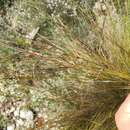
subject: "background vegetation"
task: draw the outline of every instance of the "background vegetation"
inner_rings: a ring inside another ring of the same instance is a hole
[[[10,101],[16,101],[26,99],[28,104],[25,107],[35,111],[37,108],[41,110],[45,109],[44,114],[46,113],[48,118],[43,128],[35,127],[33,129],[76,130],[117,130],[114,121],[114,113],[129,91],[130,69],[130,44],[129,46],[130,38],[129,5],[129,0],[125,1],[113,0],[88,1],[80,0],[36,0],[22,0],[8,1],[0,1],[1,8],[0,11],[0,64],[0,96],[2,105]],[[3,128],[13,120],[5,116],[0,116],[1,126]]]

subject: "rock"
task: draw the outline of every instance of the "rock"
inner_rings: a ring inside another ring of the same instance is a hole
[[[20,111],[18,107],[14,112],[14,116],[17,117],[20,115]]]
[[[18,119],[17,121],[16,119],[16,125],[17,127],[22,126],[24,125],[24,121],[22,119]]]
[[[15,130],[15,125],[14,124],[10,124],[12,125],[7,126],[7,130]]]
[[[31,39],[29,40],[33,40],[38,32],[40,28],[41,27],[36,27],[38,28],[35,28],[31,31],[33,32],[30,32],[27,36],[26,34],[26,38]]]
[[[34,121],[33,120],[29,120],[25,122],[24,125],[26,128],[33,128],[34,126]]]
[[[28,110],[20,110],[20,118],[28,120],[33,120],[34,116],[32,111]]]
[[[15,107],[11,107],[10,112],[11,113],[15,111]]]

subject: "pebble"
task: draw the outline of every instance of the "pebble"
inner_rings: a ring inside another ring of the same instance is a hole
[[[14,124],[10,124],[12,125],[7,126],[7,130],[15,130],[15,125]]]
[[[19,108],[17,108],[14,112],[14,116],[17,117],[19,116],[20,112]]]
[[[29,121],[24,122],[24,126],[27,128],[33,128],[34,126],[34,121],[31,120]]]
[[[16,119],[16,125],[17,127],[22,126],[24,125],[24,121],[22,119],[18,119],[17,121]]]
[[[15,111],[15,107],[13,107],[10,109],[10,113],[11,113]]]
[[[28,120],[33,120],[34,116],[32,111],[28,110],[20,110],[20,118]]]

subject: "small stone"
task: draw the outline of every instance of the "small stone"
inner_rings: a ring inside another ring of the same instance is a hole
[[[21,110],[20,113],[20,118],[22,118],[28,120],[33,120],[34,116],[32,111],[28,110]]]
[[[17,127],[22,126],[24,125],[24,121],[21,119],[17,120],[16,121],[16,125]]]
[[[27,120],[24,124],[25,127],[28,128],[33,128],[34,126],[34,121],[32,120]]]
[[[17,117],[19,116],[20,112],[21,111],[17,108],[14,112],[14,116]]]
[[[15,107],[13,107],[10,109],[10,113],[11,113],[15,111]]]
[[[31,31],[33,32],[31,32],[27,35],[26,36],[27,39],[33,40],[38,32],[40,28],[38,27],[36,28],[35,28]]]
[[[10,124],[12,125],[7,126],[7,130],[15,130],[15,125],[14,124]]]

